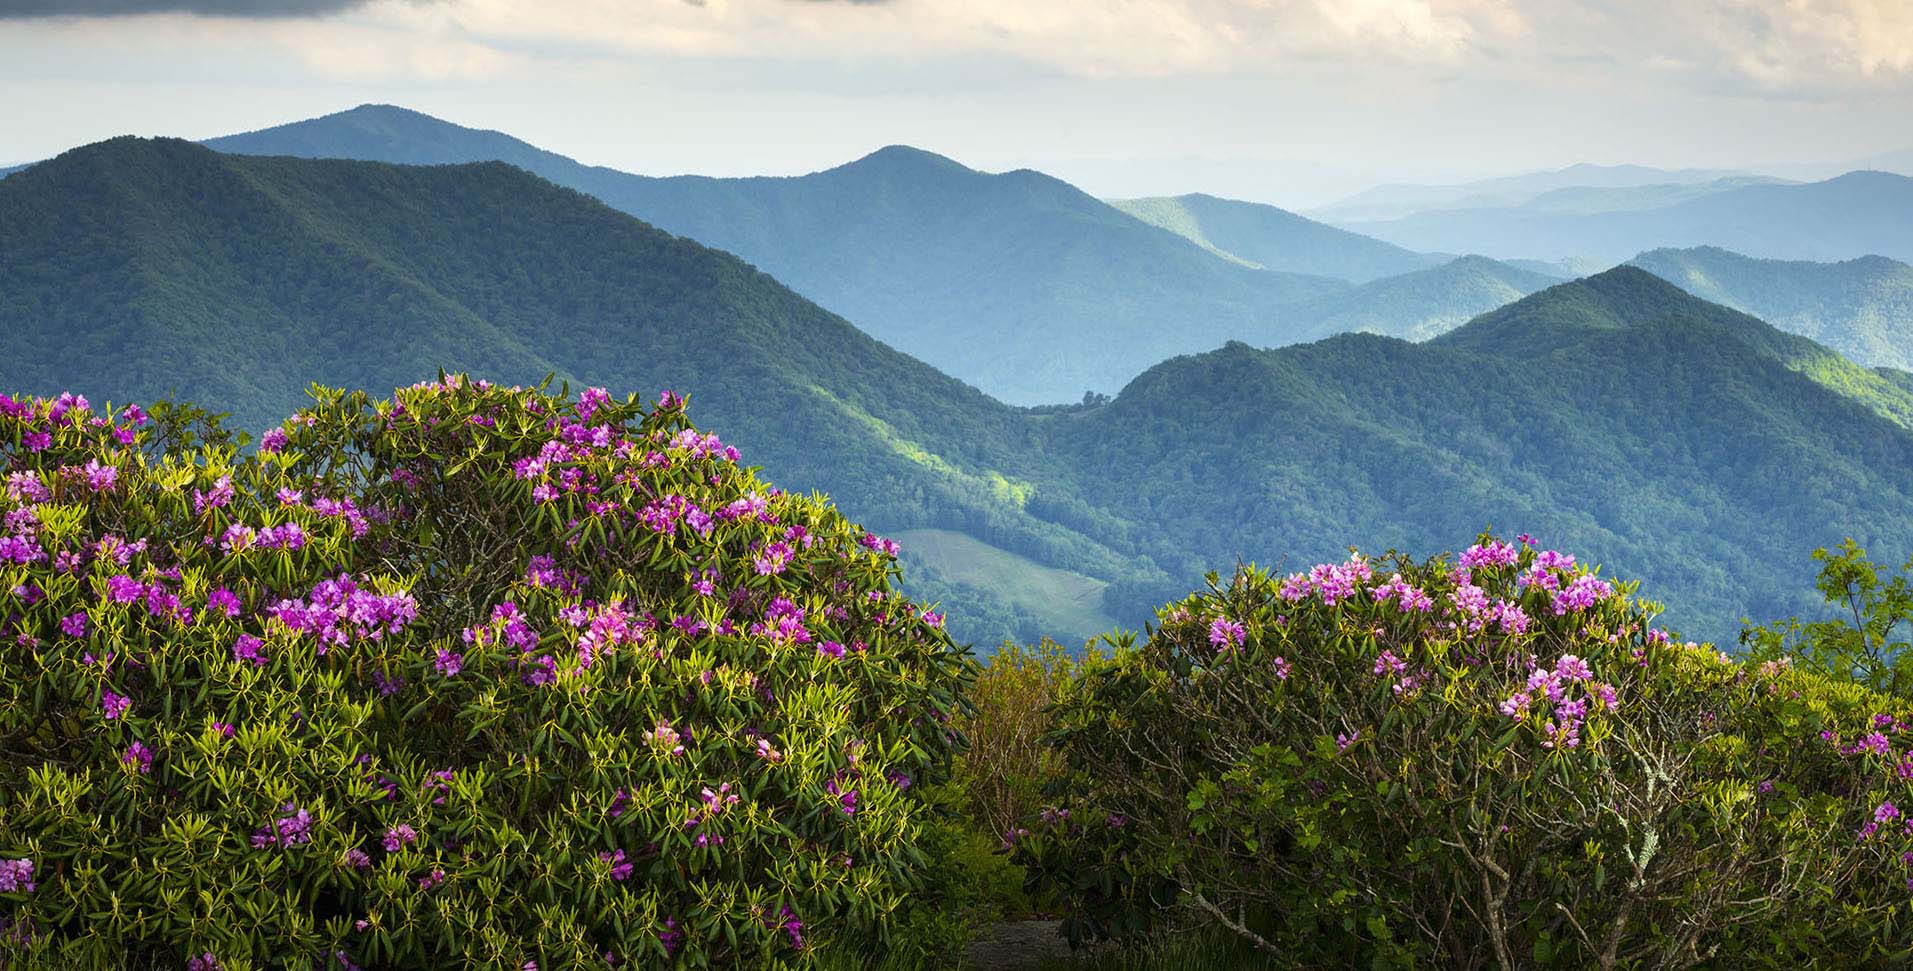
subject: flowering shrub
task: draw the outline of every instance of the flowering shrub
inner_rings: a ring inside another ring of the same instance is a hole
[[[245,455],[194,410],[95,412],[83,397],[0,399],[0,963],[6,967],[337,968],[806,965],[821,943],[881,936],[923,872],[921,785],[944,779],[955,736],[946,726],[970,667],[930,612],[891,591],[894,547],[853,527],[821,500],[767,488],[715,437],[691,428],[675,395],[649,407],[592,389],[575,400],[449,378],[378,401],[328,390]]]
[[[1069,930],[1080,937],[1133,935],[1175,915],[1226,929],[1301,966],[1631,967],[1862,964],[1907,951],[1906,898],[1913,889],[1913,732],[1906,703],[1776,662],[1747,665],[1652,628],[1651,605],[1558,552],[1485,537],[1456,561],[1354,558],[1283,578],[1245,568],[1229,582],[1165,608],[1147,641],[1121,640],[1109,658],[1090,656],[1054,711],[1053,741],[1070,762],[1071,793],[1032,820],[1016,851],[1038,881],[1074,905]]]

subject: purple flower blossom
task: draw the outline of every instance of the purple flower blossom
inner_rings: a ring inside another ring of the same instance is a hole
[[[281,549],[293,552],[304,547],[308,538],[299,523],[287,522],[277,526],[270,526],[260,529],[257,536],[257,545],[263,549]]]
[[[1424,591],[1404,581],[1400,575],[1391,576],[1388,582],[1370,588],[1370,594],[1378,602],[1387,602],[1395,598],[1397,607],[1404,612],[1431,612],[1433,608],[1433,601]]]
[[[275,846],[289,847],[308,844],[311,839],[310,829],[314,821],[308,811],[289,803],[282,808],[285,815],[275,818],[272,822],[256,831],[251,838],[251,844],[256,850]]]
[[[124,574],[117,574],[107,579],[107,594],[110,601],[116,604],[126,604],[134,602],[145,596],[147,587]]]
[[[260,652],[265,643],[259,638],[250,634],[241,634],[234,644],[233,655],[236,660],[248,662],[255,666],[264,666],[269,660]]]
[[[610,405],[611,399],[606,389],[599,387],[593,387],[585,390],[580,396],[580,400],[575,407],[575,411],[580,420],[588,421],[597,410]]]
[[[440,675],[448,678],[457,676],[462,670],[463,659],[462,654],[453,652],[443,649],[438,649],[434,666]]]
[[[65,635],[72,638],[85,638],[87,630],[87,614],[82,611],[73,613],[63,618],[60,622],[60,628]]]
[[[780,540],[769,543],[754,558],[754,566],[758,575],[771,575],[784,573],[793,556],[793,551],[789,544]]]
[[[1516,693],[1498,705],[1500,712],[1504,715],[1517,720],[1524,719],[1532,703],[1532,696],[1525,691]]]
[[[900,553],[900,545],[894,541],[867,532],[859,541],[860,545],[877,553],[894,557]]]
[[[0,892],[10,892],[31,893],[36,889],[34,879],[35,864],[31,859],[0,860]]]
[[[33,537],[21,535],[0,536],[0,563],[9,562],[25,565],[43,561],[46,557],[45,551]]]
[[[1575,578],[1567,588],[1560,591],[1554,598],[1553,611],[1558,617],[1569,612],[1590,608],[1601,601],[1613,597],[1614,591],[1611,584],[1592,575],[1584,574]]]
[[[1473,545],[1459,557],[1459,564],[1462,568],[1472,570],[1479,567],[1514,566],[1518,560],[1519,551],[1512,545],[1497,540],[1484,544]]]
[[[386,852],[395,853],[418,840],[418,835],[415,829],[407,824],[399,824],[386,830],[383,839],[382,844]]]
[[[1563,656],[1556,661],[1555,672],[1557,677],[1573,682],[1590,680],[1594,674],[1586,662],[1576,655],[1569,654]]]
[[[276,427],[268,430],[263,434],[260,440],[260,451],[271,454],[282,452],[288,443],[289,437],[285,429]]]
[[[320,642],[318,653],[323,654],[328,645],[343,646],[358,640],[378,641],[386,634],[399,632],[417,616],[417,602],[404,592],[382,595],[360,589],[350,575],[341,574],[338,578],[320,581],[305,601],[283,600],[270,609],[270,614],[292,632],[316,637]]]
[[[117,482],[118,469],[113,466],[100,464],[97,460],[90,459],[84,467],[83,472],[89,488],[96,493],[104,493],[112,490]]]
[[[1241,646],[1246,636],[1246,629],[1243,624],[1225,617],[1219,616],[1212,621],[1209,628],[1209,641],[1218,652]]]
[[[237,595],[223,587],[212,590],[208,595],[207,604],[207,613],[218,612],[229,618],[238,616],[241,611],[241,604]]]
[[[614,881],[622,882],[631,876],[635,868],[634,864],[626,861],[624,850],[620,849],[610,852],[600,852],[597,857],[602,861],[610,864],[609,874]]]
[[[193,497],[195,513],[202,516],[212,509],[224,507],[234,499],[235,492],[229,476],[221,476],[209,491],[194,490]]]
[[[130,711],[132,703],[130,698],[108,690],[103,692],[102,699],[102,707],[105,717],[110,720],[120,719],[126,716]]]
[[[121,757],[122,764],[135,766],[140,774],[150,774],[153,760],[153,751],[140,741],[134,741],[125,750]]]

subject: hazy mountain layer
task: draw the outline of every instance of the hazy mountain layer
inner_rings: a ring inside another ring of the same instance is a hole
[[[1592,213],[1542,211],[1526,208],[1477,208],[1428,211],[1386,222],[1338,221],[1338,225],[1412,249],[1427,251],[1479,253],[1498,258],[1562,259],[1579,257],[1620,262],[1651,248],[1714,246],[1761,258],[1822,261],[1848,260],[1872,254],[1913,261],[1913,178],[1879,172],[1856,172],[1818,183],[1745,186],[1654,209]]]
[[[1753,314],[1783,329],[1812,338],[1863,364],[1913,370],[1913,266],[1876,256],[1836,263],[1758,260],[1714,247],[1683,250],[1657,250],[1639,255],[1631,262],[1698,296]]]
[[[1181,235],[1212,252],[1248,266],[1332,277],[1359,283],[1428,268],[1443,262],[1440,258],[1414,252],[1311,220],[1273,206],[1193,194],[1173,197],[1114,200],[1110,204],[1139,219]]]

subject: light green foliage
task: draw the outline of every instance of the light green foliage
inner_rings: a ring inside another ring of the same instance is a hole
[[[1753,660],[1796,658],[1814,671],[1839,679],[1850,679],[1870,689],[1903,698],[1913,695],[1913,584],[1913,560],[1909,560],[1899,575],[1882,575],[1880,568],[1867,558],[1865,551],[1849,538],[1835,550],[1817,549],[1812,556],[1822,566],[1814,584],[1835,614],[1830,618],[1802,623],[1798,618],[1744,630],[1741,639]]]

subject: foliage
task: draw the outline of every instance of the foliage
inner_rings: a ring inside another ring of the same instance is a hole
[[[1909,801],[1908,704],[1777,662],[1744,664],[1651,627],[1653,606],[1559,553],[1484,538],[1456,562],[1357,557],[1281,578],[1251,568],[1163,610],[1153,635],[1085,664],[1058,706],[1053,741],[1067,758],[1077,788],[1042,813],[1018,851],[1037,879],[1074,903],[1071,931],[1081,937],[1144,935],[1165,920],[1195,918],[1302,966],[1666,967],[1865,963],[1908,954],[1906,893],[1913,829],[1897,806]]]
[[[1913,697],[1913,648],[1913,560],[1909,560],[1899,575],[1885,577],[1857,543],[1848,538],[1836,551],[1816,550],[1812,557],[1822,565],[1815,586],[1838,613],[1824,620],[1802,623],[1798,618],[1744,630],[1741,639],[1752,660],[1796,658],[1809,669],[1827,676],[1857,682],[1871,690],[1904,698]]]
[[[1050,790],[1063,780],[1065,769],[1061,755],[1044,741],[1052,727],[1050,708],[1061,698],[1078,662],[1057,643],[1048,640],[1032,647],[1006,643],[987,660],[971,689],[972,708],[955,722],[970,744],[958,764],[956,783],[966,794],[965,817],[994,841],[1009,847],[1052,796]]]
[[[6,474],[0,585],[0,939],[12,967],[505,967],[806,965],[817,944],[884,940],[924,881],[937,812],[922,795],[947,777],[969,660],[951,647],[938,615],[897,595],[886,546],[816,499],[775,491],[736,464],[737,451],[687,425],[681,397],[666,393],[655,408],[590,390],[574,400],[450,377],[379,400],[329,390],[245,455],[200,411],[171,408],[163,443],[138,409],[94,412],[83,398],[0,400],[0,466]]]

